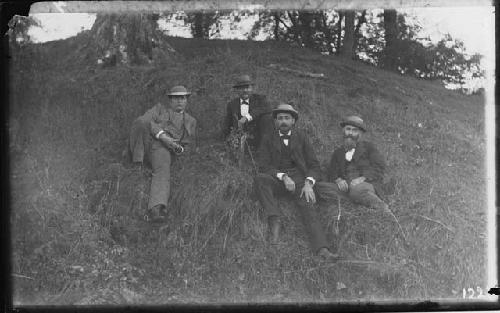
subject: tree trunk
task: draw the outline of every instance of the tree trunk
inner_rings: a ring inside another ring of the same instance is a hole
[[[92,35],[91,37],[95,44],[98,63],[102,63],[109,65],[113,65],[117,63],[144,64],[153,61],[153,44],[158,41],[156,33],[158,27],[157,22],[159,16],[155,14],[98,14],[95,22],[91,30]]]
[[[339,10],[338,15],[339,15],[339,19],[337,24],[336,45],[336,54],[339,55],[340,55],[340,53],[342,45],[342,21],[344,17],[344,12],[343,10]]]
[[[315,44],[313,36],[314,36],[313,26],[312,23],[314,18],[314,14],[310,12],[299,12],[300,28],[300,35],[302,39],[302,41],[305,47],[313,48]]]
[[[343,45],[340,50],[340,56],[351,59],[355,58],[354,57],[355,46],[354,35],[354,30],[355,24],[354,26],[355,10],[346,10],[345,13],[344,37]]]
[[[386,44],[384,52],[384,67],[387,69],[397,71],[397,54],[398,52],[395,46],[397,39],[398,32],[397,21],[397,14],[396,10],[392,9],[384,9],[384,20],[385,36],[385,40]]]
[[[274,12],[273,16],[274,18],[274,26],[273,30],[274,38],[277,42],[279,39],[279,25],[280,21],[279,14],[281,13],[277,12]]]
[[[195,13],[193,19],[193,21],[191,27],[193,38],[204,38],[206,37],[204,32],[203,25],[203,13]]]
[[[208,39],[210,34],[209,35],[210,28],[218,18],[216,13],[201,12],[188,15],[188,20],[191,24],[191,32],[194,38],[201,38]]]

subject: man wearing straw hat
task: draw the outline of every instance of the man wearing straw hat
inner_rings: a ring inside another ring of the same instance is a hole
[[[150,162],[152,169],[152,177],[148,207],[148,211],[145,217],[148,221],[159,222],[164,221],[170,192],[170,167],[173,155],[180,155],[196,144],[196,120],[185,111],[190,94],[184,86],[174,86],[168,94],[168,104],[159,103],[133,122],[130,138],[130,146],[133,162],[141,165],[145,159]]]
[[[260,171],[255,178],[254,185],[257,196],[266,213],[270,231],[270,240],[272,244],[278,243],[279,238],[281,213],[276,200],[275,194],[282,193],[287,193],[293,197],[298,207],[303,225],[310,239],[312,250],[322,257],[331,260],[337,259],[338,255],[330,252],[323,229],[316,215],[316,209],[314,205],[316,197],[329,199],[335,195],[335,184],[317,181],[320,177],[320,165],[309,139],[293,126],[298,118],[298,113],[290,104],[280,104],[272,112],[276,125],[277,130],[265,134],[258,151],[258,162]]]
[[[223,131],[224,138],[228,137],[232,129],[236,130],[241,129],[249,133],[250,137],[247,142],[253,149],[257,148],[265,128],[272,128],[272,124],[270,116],[265,117],[266,113],[270,113],[271,109],[265,96],[263,95],[255,94],[253,89],[254,83],[249,75],[241,75],[236,81],[233,87],[239,97],[232,100],[227,104],[226,111],[226,115],[224,120]]]
[[[373,143],[366,141],[360,141],[367,129],[362,118],[355,115],[344,117],[340,124],[343,134],[343,145],[334,151],[332,156],[327,174],[329,181],[335,182],[340,193],[356,203],[370,207],[387,211],[389,206],[380,198],[383,177],[386,165],[384,159]]]

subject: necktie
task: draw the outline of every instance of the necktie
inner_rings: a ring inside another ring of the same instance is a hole
[[[281,134],[281,131],[280,133],[280,138],[284,145],[287,146],[288,146],[290,137],[290,135],[286,134]]]

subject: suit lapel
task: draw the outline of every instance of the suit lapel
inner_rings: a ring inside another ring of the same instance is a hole
[[[279,155],[281,152],[281,140],[278,131],[274,131],[273,134],[272,139],[272,143],[273,149],[278,152]]]
[[[291,157],[297,164],[300,160],[297,159],[297,158],[299,154],[300,140],[300,139],[299,135],[295,129],[292,131],[289,143],[290,147]]]
[[[233,111],[236,116],[236,117],[238,120],[241,116],[240,99],[239,97],[235,99],[233,105]]]
[[[365,150],[365,145],[360,140],[357,145],[352,159],[353,161],[357,161],[364,153],[366,149]]]
[[[253,117],[254,113],[254,108],[256,103],[255,102],[255,97],[252,93],[252,96],[251,94],[248,100],[249,109],[248,110],[250,115]]]

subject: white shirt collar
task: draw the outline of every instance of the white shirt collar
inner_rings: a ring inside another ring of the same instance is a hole
[[[345,155],[346,160],[350,162],[352,159],[353,155],[355,151],[355,148],[352,148],[352,149],[346,152]]]
[[[242,102],[245,101],[248,105],[249,103],[249,98],[245,100],[241,98],[240,99],[240,105],[244,103]]]
[[[282,134],[279,130],[279,135],[280,137],[284,135],[292,136],[291,135],[291,130],[289,130],[288,133],[284,134]]]

